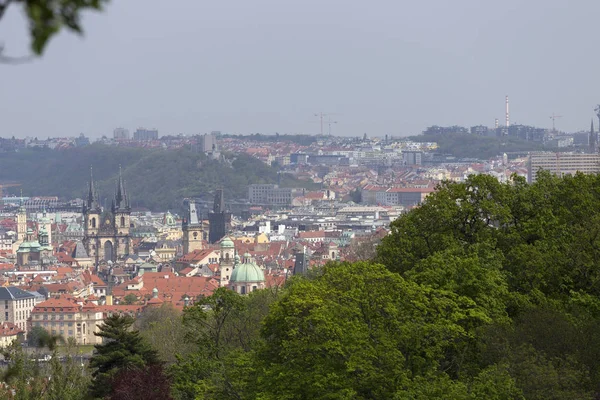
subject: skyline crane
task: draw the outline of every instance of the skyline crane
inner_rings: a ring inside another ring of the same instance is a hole
[[[331,125],[335,123],[337,123],[337,121],[332,121],[331,118],[332,115],[337,115],[334,113],[330,113],[318,112],[320,113],[315,113],[314,116],[319,117],[320,123],[320,135],[323,136],[324,132],[324,122],[328,124],[329,130],[329,136],[331,136]],[[329,117],[327,121],[323,121],[325,117]]]
[[[562,116],[560,115],[555,115],[554,111],[551,116],[548,118],[552,119],[553,132],[556,132],[555,126],[555,122],[557,118],[562,118]]]

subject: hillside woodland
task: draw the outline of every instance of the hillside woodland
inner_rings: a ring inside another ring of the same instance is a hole
[[[0,181],[21,182],[24,196],[51,195],[67,198],[83,197],[86,193],[92,167],[101,202],[106,203],[113,197],[120,166],[133,207],[145,208],[155,211],[180,210],[183,198],[190,197],[211,200],[216,188],[223,188],[226,199],[242,199],[247,197],[247,185],[254,183],[278,183],[278,170],[250,156],[242,154],[224,154],[220,160],[210,159],[202,153],[196,153],[185,149],[173,150],[130,148],[96,144],[86,147],[63,150],[27,150],[15,153],[4,153],[0,159]],[[299,181],[284,173],[281,179],[281,187],[311,187],[310,183]]]

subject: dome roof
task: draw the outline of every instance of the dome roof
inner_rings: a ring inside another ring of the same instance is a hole
[[[232,273],[230,280],[231,283],[258,282],[264,282],[265,280],[264,274],[261,268],[257,266],[254,262],[250,260],[250,256],[247,252],[244,256],[243,263],[236,265]]]
[[[228,237],[224,237],[220,244],[221,249],[222,248],[234,248],[234,244],[232,240]]]

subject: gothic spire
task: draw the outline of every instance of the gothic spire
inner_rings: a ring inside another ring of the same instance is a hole
[[[121,209],[129,207],[129,203],[127,197],[126,191],[125,190],[124,181],[122,177],[122,172],[120,164],[119,167],[119,176],[118,178],[114,204],[116,209]]]
[[[91,165],[90,167],[90,174],[89,189],[87,199],[87,209],[90,210],[94,210],[99,208],[98,202],[93,179],[93,170]]]

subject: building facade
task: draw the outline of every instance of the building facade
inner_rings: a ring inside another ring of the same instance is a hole
[[[14,324],[17,328],[22,330],[26,333],[29,331],[27,322],[34,307],[40,302],[45,299],[41,296],[37,296],[30,292],[25,291],[17,287],[10,286],[8,287],[0,287],[0,305],[2,308],[2,312],[0,315],[0,323],[4,323],[6,322]]]
[[[154,129],[151,129],[139,128],[134,132],[133,139],[137,141],[157,140],[158,138],[158,130]]]
[[[195,202],[188,200],[187,203],[188,207],[187,214],[182,221],[183,241],[183,256],[196,250],[202,250],[203,231],[202,220],[198,213]]]
[[[94,260],[96,264],[101,261],[115,261],[130,254],[130,217],[131,209],[121,172],[119,172],[117,187],[111,210],[102,210],[99,204],[92,176],[90,180],[89,193],[82,210],[84,222],[84,237],[83,242],[88,256]]]
[[[209,214],[209,243],[215,243],[222,239],[225,236],[229,229],[229,225],[231,221],[231,213],[226,211],[225,206],[223,191],[222,189],[218,189],[215,196],[213,210]]]
[[[76,303],[74,300],[63,298],[52,298],[36,305],[31,312],[30,323],[31,327],[41,327],[48,331],[51,335],[60,335],[66,340],[73,338],[78,345],[93,344],[98,344],[102,342],[102,338],[94,335],[103,321],[103,313],[93,304],[88,305]]]
[[[536,181],[538,171],[541,169],[561,177],[568,175],[573,175],[579,172],[589,174],[600,172],[600,155],[596,153],[591,154],[579,153],[564,153],[542,152],[534,152],[529,154],[528,171],[528,182],[532,183]]]

